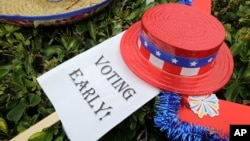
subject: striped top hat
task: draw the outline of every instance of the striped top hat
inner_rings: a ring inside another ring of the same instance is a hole
[[[131,26],[125,33],[121,41],[121,53],[124,60],[128,67],[139,77],[152,85],[164,90],[175,92],[186,95],[200,95],[209,94],[220,89],[227,83],[231,76],[233,68],[233,59],[229,49],[224,42],[225,36],[225,31],[223,25],[216,18],[197,9],[183,4],[172,3],[170,4],[161,4],[150,9],[145,12],[140,22],[138,22]]]

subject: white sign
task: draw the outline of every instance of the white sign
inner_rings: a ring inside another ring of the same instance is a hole
[[[122,32],[118,35],[109,39],[98,45],[80,54],[51,70],[38,78],[38,81],[44,91],[52,103],[59,117],[70,140],[75,141],[95,141],[102,137],[106,133],[139,108],[153,98],[159,93],[158,89],[146,83],[131,72],[124,62],[120,54],[120,40],[123,34]]]

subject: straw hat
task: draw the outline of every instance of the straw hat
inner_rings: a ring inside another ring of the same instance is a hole
[[[97,4],[103,1],[104,0],[3,0],[1,1],[0,2],[0,14],[11,15],[31,16],[39,16],[56,14],[60,13],[64,13],[70,11],[76,10],[81,8],[88,7],[92,5]]]
[[[187,95],[199,95],[210,94],[218,90],[224,86],[230,78],[233,70],[233,59],[228,46],[224,43],[225,35],[225,31],[222,24],[217,19],[210,15],[202,12],[192,7],[175,3],[170,4],[164,4],[156,6],[146,11],[143,16],[141,21],[134,24],[126,31],[122,38],[120,46],[123,59],[129,68],[139,77],[152,85],[161,89]]]
[[[4,0],[0,1],[0,22],[4,22],[17,25],[24,26],[33,26],[35,27],[42,26],[59,25],[66,24],[78,21],[90,16],[99,11],[109,4],[112,0]]]

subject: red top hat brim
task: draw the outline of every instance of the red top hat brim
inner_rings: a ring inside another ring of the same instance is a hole
[[[231,76],[233,69],[233,58],[227,45],[223,43],[219,50],[216,58],[214,61],[213,67],[207,72],[201,75],[193,76],[182,76],[171,74],[167,72],[163,71],[156,67],[143,57],[139,51],[138,42],[139,35],[141,27],[141,22],[137,22],[130,27],[124,34],[121,40],[120,46],[121,54],[125,62],[129,68],[131,70],[139,77],[150,84],[154,86],[163,90],[166,90],[182,94],[190,95],[194,95],[209,94],[218,90],[222,88],[229,80]]]

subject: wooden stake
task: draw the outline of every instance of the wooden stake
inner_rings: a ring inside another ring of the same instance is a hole
[[[32,126],[28,129],[19,134],[15,137],[10,140],[11,141],[27,141],[31,135],[36,134],[34,133],[40,132],[45,128],[52,126],[54,124],[59,121],[59,118],[56,112],[55,112],[51,114],[34,125]]]

